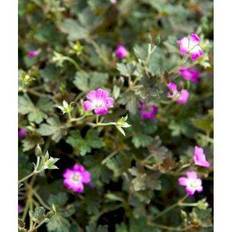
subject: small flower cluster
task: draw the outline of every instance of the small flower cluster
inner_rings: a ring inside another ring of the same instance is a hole
[[[189,92],[185,89],[181,89],[183,90],[178,91],[177,86],[174,82],[169,82],[167,86],[170,92],[168,93],[168,97],[171,98],[179,104],[186,104],[189,98]]]
[[[186,56],[184,55],[190,56],[192,61],[195,61],[204,55],[204,53],[201,47],[200,46],[200,39],[198,35],[194,33],[192,33],[192,34],[177,41],[177,43],[179,46],[179,51],[181,55]],[[175,101],[179,104],[186,104],[189,98],[189,94],[188,90],[184,89],[183,89],[179,91],[178,92],[176,84],[173,82],[168,82],[167,87],[171,93],[168,93],[168,97],[172,98]],[[182,77],[185,80],[190,81],[195,84],[199,82],[200,78],[200,74],[198,70],[194,68],[188,67],[180,67],[179,69],[179,73]]]
[[[181,55],[188,55],[191,57],[192,61],[196,61],[196,60],[204,55],[204,53],[201,47],[200,46],[200,39],[198,35],[194,33],[192,33],[192,34],[177,41],[177,43],[179,46],[179,50]]]
[[[114,107],[114,99],[110,95],[108,90],[103,89],[99,88],[91,91],[86,95],[87,100],[83,101],[83,108],[85,112],[93,111],[97,115],[105,115],[109,113],[109,109]],[[75,165],[72,169],[67,169],[64,174],[64,183],[66,187],[76,192],[82,192],[85,184],[90,182],[90,174],[85,170],[83,166],[79,165]],[[199,44],[201,39],[194,33],[189,36],[185,37],[178,41],[180,48],[180,54],[185,55],[190,55],[193,62],[199,58],[204,54]],[[186,177],[179,177],[179,184],[186,187],[186,191],[188,195],[193,195],[197,191],[199,192],[203,190],[202,185],[201,179],[197,177],[197,173],[193,171],[186,172]],[[177,103],[183,105],[187,103],[190,95],[187,89],[178,89],[177,85],[173,82],[169,82],[167,85],[169,92],[167,96]],[[151,103],[146,103],[141,101],[139,104],[139,111],[141,119],[146,120],[153,120],[156,118],[158,111],[158,107]],[[179,67],[179,73],[184,79],[192,82],[193,83],[198,83],[200,78],[200,74],[197,69],[186,67]],[[194,152],[193,158],[195,165],[207,168],[211,165],[209,163],[206,159],[203,149],[200,147],[196,146]],[[125,58],[128,56],[128,52],[126,48],[120,43],[115,50],[115,56],[120,60]]]
[[[178,180],[179,185],[184,186],[185,186],[186,193],[190,196],[194,195],[195,192],[203,192],[202,181],[198,176],[196,171],[187,171],[185,176],[180,177]],[[196,146],[195,145],[193,157],[194,164],[201,167],[208,168],[210,167],[210,163],[206,160],[206,156],[205,156],[203,148]]]

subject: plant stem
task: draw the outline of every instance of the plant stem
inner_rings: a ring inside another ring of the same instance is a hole
[[[99,122],[99,115],[96,115],[96,124],[100,123]]]
[[[119,152],[117,151],[115,151],[113,152],[102,161],[101,163],[104,164],[116,154]]]
[[[155,217],[152,219],[155,220],[162,216],[173,209],[179,205],[178,201],[177,203],[174,204],[164,210]]]
[[[25,181],[26,180],[31,177],[35,174],[36,174],[34,171],[33,172],[26,176],[20,180],[19,179],[18,184]]]
[[[46,222],[47,222],[47,218],[46,218],[40,222],[37,226],[28,231],[29,232],[34,232],[35,231]]]
[[[70,62],[71,63],[75,66],[77,70],[81,70],[81,69],[77,63],[76,61],[69,57],[65,56],[63,59]]]
[[[158,224],[151,222],[148,223],[148,224],[155,227],[156,228],[158,228],[171,231],[189,231],[189,229],[190,229],[194,226],[190,225],[192,226],[187,226],[183,228],[173,227],[171,227],[163,225]]]
[[[35,190],[33,190],[33,193],[34,195],[42,206],[48,210],[50,210],[50,207],[46,204]]]
[[[176,207],[182,205],[180,204],[184,204],[182,203],[187,197],[187,195],[175,203],[164,210],[155,217],[152,219],[155,220],[160,217],[162,216]]]
[[[179,203],[179,206],[184,207],[194,207],[198,205],[198,203]]]
[[[72,118],[71,117],[70,122],[75,122],[80,121],[86,117],[86,115],[84,115],[78,118]]]
[[[116,125],[116,123],[114,122],[110,122],[106,123],[102,123],[92,124],[94,127],[101,126],[107,126],[112,125]]]

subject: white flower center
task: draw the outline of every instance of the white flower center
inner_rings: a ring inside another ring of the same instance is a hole
[[[93,103],[93,105],[97,108],[102,107],[104,104],[105,103],[101,100],[95,100]]]
[[[200,184],[198,180],[192,180],[189,182],[189,186],[192,188],[196,188],[200,186]]]
[[[72,180],[75,182],[80,182],[81,178],[81,175],[77,173],[75,173],[74,175],[73,173]]]

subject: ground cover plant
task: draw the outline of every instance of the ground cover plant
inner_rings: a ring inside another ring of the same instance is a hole
[[[18,133],[19,141],[18,158],[19,168],[18,195],[19,231],[24,232],[42,231],[55,232],[142,232],[191,231],[206,232],[213,231],[213,81],[213,13],[213,2],[208,0],[41,0],[19,0],[19,108]]]

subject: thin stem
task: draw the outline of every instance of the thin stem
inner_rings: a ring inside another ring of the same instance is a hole
[[[31,177],[35,174],[37,173],[33,171],[33,172],[26,176],[20,180],[19,179],[18,184],[25,181],[26,180]]]
[[[182,170],[192,165],[192,163],[187,163],[189,164],[185,164],[176,171],[176,173],[178,173]]]
[[[198,203],[179,203],[179,206],[184,207],[194,207],[198,205]]]
[[[27,213],[29,209],[29,205],[30,205],[29,199],[27,199],[26,204],[24,208],[22,217],[22,221],[25,221]]]
[[[117,151],[115,151],[113,152],[102,161],[101,163],[104,164],[116,154],[119,152]]]
[[[155,217],[152,219],[155,220],[159,218],[165,214],[173,209],[179,205],[178,201],[177,203],[174,204],[164,210]]]
[[[100,123],[99,122],[99,115],[96,115],[96,124]]]
[[[179,205],[183,203],[182,202],[187,198],[187,195],[175,203],[164,210],[155,217],[152,219],[155,220],[158,218],[159,218],[165,214],[178,206],[181,206]]]
[[[50,210],[50,208],[43,200],[35,190],[33,190],[33,193],[34,195],[42,206],[48,210]]]
[[[31,215],[29,220],[30,222],[29,227],[29,231],[32,230],[33,226],[33,221]],[[32,198],[30,198],[30,201],[29,208],[32,213],[33,207],[33,205]]]
[[[48,97],[48,95],[46,94],[41,93],[36,91],[33,89],[26,89],[26,92],[38,97]]]
[[[28,232],[32,232],[35,231],[46,222],[47,222],[48,219],[46,218],[40,222],[37,226],[28,231]]]
[[[70,62],[71,63],[75,66],[77,70],[81,70],[81,69],[77,63],[76,61],[69,57],[65,56],[63,59]]]
[[[183,228],[173,227],[171,227],[163,225],[158,224],[151,222],[148,223],[148,224],[155,227],[156,228],[158,228],[171,231],[187,231],[193,227],[191,224],[191,226],[187,226]]]
[[[96,123],[98,124],[91,123],[91,125],[95,127],[102,126],[116,125],[116,123],[114,122],[110,122],[106,123]]]

